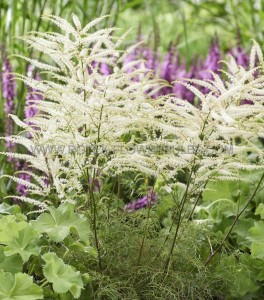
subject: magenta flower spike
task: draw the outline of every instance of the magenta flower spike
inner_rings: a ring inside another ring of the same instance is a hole
[[[20,183],[18,183],[16,189],[17,194],[21,196],[27,196],[28,194],[28,188],[24,185]],[[29,171],[29,169],[26,163],[22,163],[18,161],[17,160],[16,166],[17,170],[25,171]],[[25,180],[29,182],[31,181],[31,178],[30,174],[26,173],[19,173],[18,177],[21,179]]]
[[[243,49],[241,45],[239,45],[231,49],[228,53],[233,56],[233,57],[238,65],[240,65],[245,68],[248,68],[249,64],[249,56],[244,48]]]
[[[36,104],[43,99],[43,97],[39,92],[37,89],[34,89],[30,87],[28,87],[26,98],[25,107],[25,119],[29,119],[33,117],[37,114],[39,110],[35,107],[30,106]],[[31,171],[26,162],[22,163],[18,161],[16,165],[16,169],[22,172],[17,176],[21,179],[25,180],[29,182],[31,181],[31,176],[27,172],[23,173],[23,171]],[[16,188],[16,192],[21,196],[27,196],[28,194],[28,189],[25,185],[21,184],[18,184]],[[34,68],[31,64],[30,66],[29,64],[27,72],[27,76],[34,79],[39,81],[40,77],[38,73],[34,73]],[[34,124],[29,120],[25,121],[30,125]]]
[[[218,39],[214,39],[212,42],[207,56],[206,59],[202,65],[201,69],[199,73],[199,79],[206,80],[212,80],[213,78],[212,74],[209,71],[219,74],[220,65],[220,61],[222,58],[220,51]],[[201,88],[201,91],[205,94],[209,93],[209,88]]]
[[[183,84],[179,83],[175,83],[173,87],[173,91],[176,97],[182,99],[182,100],[186,100],[191,103],[193,102],[195,95],[186,87]],[[178,70],[177,75],[177,80],[183,81],[184,83],[184,79],[190,79],[195,77],[195,71],[196,67],[194,64],[191,68],[191,69],[188,73],[185,66],[181,66]]]
[[[174,45],[172,43],[169,47],[168,52],[166,55],[161,67],[161,72],[160,77],[165,80],[170,84],[175,80],[178,76],[177,72],[183,73],[181,74],[184,75],[182,69],[179,69],[179,58]],[[164,95],[174,92],[172,87],[166,87],[162,89],[161,94]]]
[[[237,45],[237,46],[231,49],[228,53],[235,59],[236,63],[246,69],[249,67],[249,60],[250,60],[249,56],[246,51],[241,45]],[[252,105],[253,103],[253,101],[244,99],[245,100],[241,100],[241,105]]]
[[[39,103],[37,102],[43,99],[43,97],[39,92],[37,89],[34,89],[30,87],[28,87],[27,96],[26,94],[25,113],[25,118],[29,119],[33,117],[37,114],[38,110],[36,107],[35,107],[30,106]],[[29,65],[27,72],[27,76],[33,78],[38,81],[40,80],[40,77],[38,73],[34,74],[34,67],[31,65]],[[30,123],[32,122],[28,121],[29,124],[32,124]]]
[[[6,57],[5,57],[3,62],[2,69],[2,83],[3,97],[5,101],[4,106],[4,112],[6,113],[5,130],[5,136],[9,136],[13,135],[14,125],[13,121],[9,116],[8,118],[8,114],[13,114],[15,109],[14,100],[16,96],[16,83],[14,79],[14,75],[12,73],[12,67],[10,62],[8,58]],[[14,152],[15,148],[15,144],[10,141],[7,141],[5,145],[9,152]],[[14,159],[12,157],[8,157],[8,161],[13,161]]]

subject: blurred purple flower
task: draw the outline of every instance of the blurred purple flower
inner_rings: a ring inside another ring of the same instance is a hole
[[[132,212],[139,209],[154,205],[157,202],[158,196],[152,189],[150,189],[147,195],[141,198],[140,198],[133,202],[131,202],[125,205],[124,209],[130,212]]]
[[[112,71],[108,64],[104,63],[101,63],[100,66],[100,73],[103,75],[107,76],[111,74],[112,72]]]
[[[18,185],[17,183],[16,191],[18,195],[23,196],[27,196],[28,194],[28,188],[24,185],[19,183]],[[30,169],[28,167],[26,162],[21,163],[20,161],[17,161],[16,166],[17,170],[22,171],[30,171]],[[29,183],[31,179],[31,175],[30,174],[21,172],[18,176],[19,178],[28,181]]]
[[[27,92],[25,106],[25,118],[29,119],[35,116],[39,110],[35,107],[31,107],[31,105],[36,105],[39,101],[43,99],[43,97],[39,92],[37,89],[34,89],[30,87],[28,87]],[[19,178],[20,178],[29,182],[31,181],[31,176],[25,171],[31,171],[28,167],[26,162],[22,163],[18,161],[16,164],[16,170],[23,171],[19,173]],[[31,64],[30,66],[29,64],[27,72],[27,76],[36,80],[40,81],[40,77],[39,74],[34,72],[34,68]],[[24,185],[22,184],[18,184],[16,188],[16,192],[21,196],[27,196],[28,194],[28,188]],[[30,125],[31,125],[35,124],[28,120],[25,122]],[[30,139],[30,134],[28,136]],[[25,172],[24,174],[23,172],[24,170]]]
[[[197,61],[195,58],[193,61],[189,72],[187,72],[186,67],[186,65],[183,65],[178,68],[176,78],[177,79],[184,82],[184,79],[193,79],[198,77],[199,73],[198,72]],[[193,102],[195,97],[194,93],[187,88],[187,87],[180,83],[175,83],[173,87],[173,92],[177,98],[179,98],[183,100],[186,100],[191,103]]]
[[[237,64],[242,66],[243,68],[247,69],[249,66],[249,60],[250,60],[249,56],[244,48],[241,47],[241,45],[238,45],[238,46],[231,49],[228,53],[228,54],[232,55],[232,56],[235,60]],[[244,99],[245,100],[241,100],[240,104],[243,105],[247,105],[245,104],[252,105],[253,103],[253,101]]]
[[[34,89],[30,87],[28,87],[26,98],[25,109],[25,118],[29,119],[33,117],[37,114],[38,110],[38,108],[34,107],[32,107],[32,105],[36,105],[39,101],[43,99],[43,97],[37,89]],[[31,65],[29,65],[27,72],[27,76],[31,78],[33,78],[38,81],[40,81],[40,77],[38,73],[34,73],[34,67]],[[27,121],[28,124],[33,124],[29,121]]]
[[[241,47],[241,45],[239,45],[231,49],[228,53],[228,54],[232,55],[238,65],[240,65],[245,68],[248,68],[249,64],[249,56],[244,48]]]
[[[217,40],[217,38],[211,42],[211,45],[206,59],[202,65],[201,69],[199,73],[198,79],[207,80],[212,80],[213,78],[212,73],[211,75],[210,71],[219,75],[220,61],[222,58],[220,51],[218,38]],[[202,87],[204,88],[200,88],[203,93],[206,94],[210,91],[209,90],[208,88]]]
[[[218,39],[214,39],[211,44],[207,57],[203,65],[203,70],[201,70],[200,75],[201,79],[211,79],[213,78],[209,71],[211,71],[217,74],[219,73],[218,68],[219,70],[220,65],[219,63],[222,58],[219,47],[219,43]]]
[[[12,67],[10,62],[8,58],[6,56],[3,61],[2,70],[2,84],[3,96],[5,100],[4,107],[4,112],[6,113],[5,132],[5,136],[10,136],[13,134],[14,126],[13,121],[9,116],[8,118],[8,114],[13,114],[15,109],[14,101],[16,94],[16,83],[14,77],[12,73]],[[15,144],[10,141],[6,141],[6,148],[7,148],[9,152],[14,152],[15,148]],[[11,157],[8,157],[8,161],[12,161],[15,160]]]
[[[160,77],[165,80],[170,84],[178,77],[179,77],[179,74],[177,74],[177,70],[180,74],[181,72],[184,73],[182,69],[179,70],[179,58],[174,45],[170,44],[169,48],[161,67],[161,72]],[[173,89],[172,87],[166,87],[162,89],[161,94],[164,95],[171,93],[172,93]]]
[[[127,68],[125,72],[130,73],[136,69],[141,69],[143,66],[147,71],[149,70],[153,72],[153,74],[157,72],[158,66],[158,61],[156,56],[153,50],[144,45],[138,47],[131,52],[127,55],[124,61],[124,66],[130,63],[135,61],[142,60],[143,64],[140,62],[135,65],[132,67]]]

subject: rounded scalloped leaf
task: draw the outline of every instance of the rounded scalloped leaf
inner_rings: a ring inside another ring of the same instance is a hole
[[[264,221],[254,222],[254,227],[250,228],[249,231],[249,236],[248,238],[251,242],[251,253],[254,258],[264,259]]]
[[[0,270],[0,300],[38,300],[44,298],[42,288],[37,285],[38,284],[33,283],[33,278],[26,274],[22,273],[17,273],[14,275],[8,272],[4,272],[3,270]]]
[[[82,241],[88,241],[90,232],[89,226],[89,222],[85,217],[74,212],[74,206],[68,203],[64,203],[57,208],[51,207],[49,209],[49,213],[43,213],[39,216],[37,220],[31,222],[32,226],[40,233],[46,233],[53,241],[58,242],[62,242],[70,233],[72,231],[76,232]]]
[[[79,271],[75,271],[73,267],[64,263],[62,259],[61,259],[54,253],[45,253],[42,257],[45,262],[43,269],[43,273],[46,278],[53,286],[54,291],[60,294],[70,292],[74,298],[79,298],[81,294],[81,290],[85,287],[84,286],[81,275]]]

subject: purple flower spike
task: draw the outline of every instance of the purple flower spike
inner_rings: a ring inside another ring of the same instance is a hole
[[[140,198],[133,202],[131,202],[125,205],[124,209],[127,211],[132,212],[139,209],[147,207],[154,205],[157,201],[158,197],[156,193],[151,189],[150,189],[147,195],[141,198]]]
[[[33,117],[37,114],[38,110],[37,108],[30,106],[39,103],[37,102],[43,99],[43,97],[42,96],[37,89],[34,89],[30,87],[28,87],[26,98],[25,109],[25,118],[29,119]],[[40,77],[38,73],[34,74],[34,67],[30,64],[27,71],[27,76],[36,80],[40,81]],[[27,196],[28,194],[28,189],[25,185],[19,184],[18,184],[16,188],[17,193],[21,196]],[[20,171],[31,171],[28,167],[26,162],[22,163],[18,161],[16,165],[16,169]],[[29,182],[31,181],[31,177],[29,173],[19,173],[19,178],[20,178]],[[27,120],[27,124],[32,125],[34,124],[31,121]],[[28,137],[30,138],[30,133]]]
[[[35,116],[37,114],[38,110],[37,108],[30,106],[39,103],[37,102],[43,99],[43,97],[39,92],[37,89],[34,89],[30,87],[28,87],[27,96],[26,94],[25,113],[25,117],[27,118],[31,118]],[[33,78],[38,81],[40,81],[40,77],[38,73],[34,74],[34,67],[31,65],[28,67],[27,76]],[[28,121],[28,125],[32,123]]]
[[[6,114],[13,113],[14,111],[14,100],[16,93],[16,83],[14,79],[14,77],[12,73],[12,68],[10,62],[8,58],[5,58],[3,63],[2,70],[3,71],[2,76],[3,92],[3,96],[6,100],[4,110]]]
[[[146,73],[149,70],[153,72],[153,74],[157,72],[158,66],[158,61],[154,52],[154,51],[145,44],[144,44],[140,46],[139,46],[127,55],[124,61],[124,65],[126,65],[130,63],[135,61],[142,60],[143,64],[142,63],[138,63],[132,67],[126,69],[126,72],[129,73],[133,72],[136,69],[142,69],[142,68],[146,69]],[[142,38],[141,34],[139,34],[137,40],[138,42],[142,40]],[[140,79],[135,77],[135,81],[139,81]]]
[[[167,81],[171,84],[178,76],[176,75],[179,70],[179,58],[177,53],[176,52],[175,47],[171,44],[169,47],[169,49],[167,55],[166,55],[163,63],[161,69],[161,78]],[[173,92],[171,87],[166,87],[162,89],[162,94],[165,95]]]
[[[238,45],[238,46],[234,48],[229,51],[229,54],[232,55],[238,65],[240,65],[244,68],[247,69],[249,66],[249,56],[244,48],[241,47],[241,45]],[[253,103],[253,101],[244,99],[245,100],[241,100],[241,105],[252,105]]]
[[[13,133],[14,126],[13,121],[12,119],[8,117],[8,114],[13,114],[15,109],[14,101],[16,94],[16,83],[14,79],[14,77],[12,73],[12,67],[8,58],[4,58],[2,69],[2,81],[3,97],[5,98],[4,111],[6,114],[5,132],[5,136],[11,136]],[[10,141],[6,142],[6,148],[7,148],[9,152],[14,152],[15,148],[15,144]],[[12,161],[15,160],[11,157],[8,157],[8,161]]]
[[[158,62],[157,61],[154,53],[150,48],[144,47],[142,53],[142,58],[143,58],[145,62],[145,66],[147,68],[145,69],[152,70],[154,74],[155,72],[156,71],[158,66]]]
[[[18,195],[23,196],[27,196],[29,192],[28,193],[28,188],[24,185],[19,183],[18,185],[17,183],[16,191]],[[29,169],[26,163],[27,162],[22,163],[18,161],[17,160],[16,167],[17,169],[23,171],[29,171]],[[19,173],[19,178],[27,181],[30,182],[31,178],[30,174],[24,173]]]
[[[249,56],[245,50],[245,49],[240,46],[242,45],[238,45],[238,46],[230,50],[228,53],[233,56],[233,57],[238,65],[240,65],[245,68],[248,68],[249,64]]]
[[[199,78],[203,80],[212,80],[213,78],[212,74],[209,72],[211,71],[217,74],[219,74],[218,68],[219,70],[220,66],[220,63],[219,63],[222,58],[219,47],[219,44],[218,39],[216,39],[212,41],[211,46],[209,50],[209,52],[200,72],[199,73]],[[205,94],[209,93],[209,89],[207,88],[202,88],[201,91]]]

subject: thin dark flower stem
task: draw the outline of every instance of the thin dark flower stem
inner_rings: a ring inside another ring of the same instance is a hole
[[[180,204],[180,209],[178,217],[178,219],[174,236],[172,244],[170,250],[169,254],[166,260],[165,265],[164,271],[168,271],[171,258],[173,251],[175,247],[178,234],[182,219],[182,215],[183,211],[186,201],[188,194],[189,187],[191,182],[191,178],[194,171],[194,167],[195,163],[194,162],[193,166],[192,170],[191,170],[187,184],[186,189]]]
[[[188,221],[191,221],[192,219],[193,214],[197,205],[198,205],[200,199],[203,191],[201,191],[198,195],[195,202],[191,212],[188,218]]]
[[[206,267],[209,263],[217,253],[222,247],[224,243],[228,238],[232,232],[232,231],[236,224],[239,218],[244,212],[248,206],[252,201],[256,195],[262,182],[264,178],[264,171],[254,192],[247,202],[243,208],[236,216],[231,226],[226,234],[224,238],[217,248],[210,254],[205,263],[205,265]]]
[[[96,200],[94,196],[94,184],[96,175],[96,171],[94,167],[93,173],[92,182],[90,190],[93,207],[93,222],[95,242],[96,247],[98,254],[98,262],[100,270],[102,270],[101,252],[100,250],[98,234],[97,225],[97,205]],[[101,122],[103,109],[103,105],[101,108],[100,115],[100,122],[98,126],[97,144],[96,143],[95,159],[94,164],[96,164],[98,156],[98,150],[99,146],[98,144],[100,141]]]
[[[191,212],[188,218],[188,221],[191,221],[193,216],[194,211],[198,204],[200,199],[205,187],[207,184],[209,180],[209,178],[205,183],[203,188],[198,195],[195,202]]]
[[[176,245],[176,242],[178,235],[181,223],[182,223],[182,216],[185,204],[186,204],[188,196],[189,188],[191,184],[192,176],[195,175],[196,171],[195,169],[196,165],[196,156],[199,150],[199,146],[198,145],[194,152],[194,160],[192,165],[191,168],[189,177],[187,181],[186,189],[179,206],[180,207],[177,224],[176,223],[176,228],[169,254],[166,260],[165,265],[164,272],[168,272],[173,251]],[[207,116],[204,121],[203,126],[200,133],[201,141],[203,141],[204,137],[204,132],[207,122],[208,119],[211,113],[211,111],[210,110]]]
[[[146,238],[148,229],[150,216],[151,204],[155,184],[153,184],[153,187],[151,191],[150,198],[148,202],[148,207],[147,218],[144,230],[144,233],[141,244],[139,255],[137,263],[139,264],[142,256],[143,251]]]
[[[96,168],[94,167],[93,172],[91,185],[89,182],[90,180],[89,172],[87,168],[86,169],[86,177],[88,186],[89,200],[91,199],[92,220],[93,226],[94,236],[96,249],[98,253],[98,261],[99,269],[102,270],[102,265],[100,248],[99,243],[98,233],[97,226],[97,205],[96,200],[94,196],[94,185],[96,174]],[[102,105],[100,110],[100,114],[98,127],[95,153],[94,162],[94,166],[95,166],[97,162],[98,156],[98,152],[100,139],[101,127],[101,123],[103,112],[103,105]],[[82,70],[84,82],[83,83],[85,86],[86,69],[85,65],[82,61]],[[86,91],[84,89],[84,101],[86,101],[87,95]],[[89,155],[87,147],[86,146],[86,157],[87,159]],[[85,125],[85,137],[87,137],[87,130]]]
[[[169,237],[169,235],[167,235],[165,239],[164,240],[164,241],[159,250],[154,258],[155,261],[160,255],[161,251],[165,245]],[[176,211],[174,211],[172,215],[172,223],[169,229],[169,232],[170,234],[172,229],[174,224],[173,220],[176,214]],[[172,195],[174,202],[176,202],[175,195],[174,191],[173,190]]]

